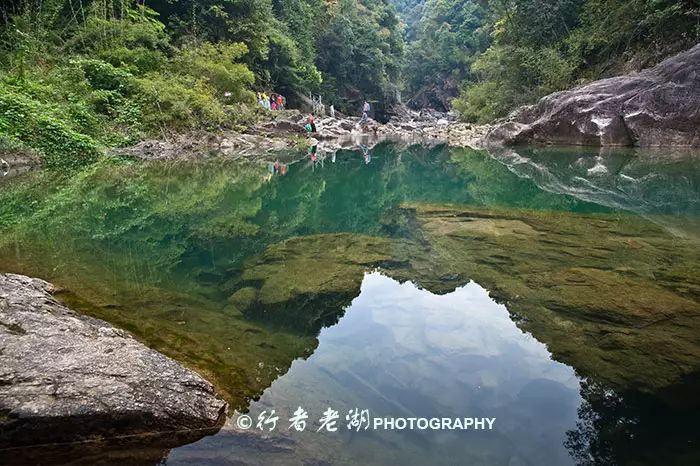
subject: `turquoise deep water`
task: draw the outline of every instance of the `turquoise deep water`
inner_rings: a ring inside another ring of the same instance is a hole
[[[194,369],[213,382],[231,406],[231,416],[218,434],[152,455],[144,463],[215,465],[266,464],[425,464],[542,465],[599,464],[697,464],[700,460],[697,393],[700,364],[700,155],[686,152],[523,148],[490,154],[473,150],[383,143],[373,147],[268,156],[255,164],[219,159],[172,163],[105,162],[71,175],[32,173],[0,183],[0,270],[42,277],[62,287],[62,296],[71,306],[133,332],[140,340]],[[386,429],[374,426],[374,418],[494,418],[491,429]],[[321,427],[321,417],[329,408],[338,415],[333,432]],[[303,431],[290,426],[290,420],[299,408],[307,415]],[[84,462],[123,462],[117,457],[90,453]],[[364,426],[348,426],[356,409]],[[614,290],[633,290],[632,297],[618,299]],[[671,309],[683,318],[656,318]]]

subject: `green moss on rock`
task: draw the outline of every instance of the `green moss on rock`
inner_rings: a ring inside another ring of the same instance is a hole
[[[228,300],[231,305],[241,311],[244,311],[252,306],[256,301],[258,292],[256,288],[252,287],[243,287],[235,292]]]
[[[268,247],[263,253],[247,260],[241,279],[247,284],[255,284],[258,288],[255,309],[247,308],[248,312],[261,316],[274,317],[275,323],[284,322],[304,331],[316,331],[322,326],[335,323],[354,297],[359,294],[364,273],[379,266],[396,267],[395,257],[408,243],[385,238],[346,233],[340,233],[292,238]]]
[[[548,346],[555,358],[576,368],[581,375],[594,377],[615,388],[654,391],[678,382],[682,377],[700,369],[700,298],[699,247],[692,240],[675,237],[652,222],[636,217],[622,215],[553,213],[528,211],[483,209],[463,206],[414,204],[402,206],[402,214],[418,227],[413,240],[427,247],[427,253],[417,255],[411,259],[413,280],[435,293],[446,293],[471,279],[489,290],[494,298],[506,304],[520,326]],[[405,272],[392,273],[406,279]]]

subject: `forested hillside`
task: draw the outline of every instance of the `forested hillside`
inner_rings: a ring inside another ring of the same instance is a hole
[[[393,0],[409,28],[405,35],[408,42],[405,71],[405,100],[416,106],[432,105],[447,110],[452,98],[459,95],[453,104],[465,120],[485,122],[504,115],[520,104],[532,102],[546,94],[592,80],[650,66],[668,56],[690,47],[700,40],[700,4],[694,0]]]
[[[12,0],[0,4],[0,137],[3,147],[30,148],[40,153],[48,165],[78,165],[94,159],[100,147],[128,145],[144,137],[161,136],[173,131],[226,128],[251,122],[261,111],[255,103],[255,91],[282,93],[291,107],[297,105],[300,95],[319,94],[342,111],[356,111],[364,98],[382,106],[386,97],[394,96],[399,78],[403,48],[400,23],[391,4],[383,0]]]
[[[357,113],[363,100],[370,100],[377,115],[397,102],[400,90],[404,101],[415,108],[457,109],[464,120],[487,122],[543,95],[593,79],[647,66],[700,40],[700,8],[696,0],[150,0],[8,0],[0,4],[0,144],[13,150],[29,148],[40,153],[48,165],[77,165],[93,160],[101,148],[128,145],[145,138],[186,130],[234,128],[262,118],[263,111],[256,104],[255,92],[282,93],[292,108],[302,102],[302,97],[314,93],[341,111]]]

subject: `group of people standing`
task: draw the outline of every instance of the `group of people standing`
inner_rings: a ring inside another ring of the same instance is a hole
[[[257,92],[258,103],[263,109],[275,111],[282,110],[286,107],[286,98],[280,94],[272,93],[268,96],[265,92]]]
[[[362,106],[362,116],[360,120],[356,126],[358,127],[361,125],[367,124],[370,120],[369,113],[371,110],[370,104],[365,100]],[[315,121],[315,113],[310,113],[307,119],[307,122],[304,127],[307,133],[316,133],[317,131]],[[335,110],[333,104],[330,107],[330,114],[331,118],[335,118]],[[376,127],[375,129],[375,135],[376,133]]]

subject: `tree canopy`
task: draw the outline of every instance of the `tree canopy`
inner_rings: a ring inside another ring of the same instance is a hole
[[[9,0],[0,4],[0,144],[25,145],[40,152],[49,164],[79,165],[92,160],[100,148],[131,144],[145,137],[192,129],[214,129],[241,126],[256,118],[255,91],[282,93],[292,108],[313,92],[342,112],[357,113],[363,100],[372,101],[379,114],[402,100],[415,108],[456,109],[465,120],[483,122],[505,115],[516,106],[534,101],[543,95],[591,80],[649,66],[697,42],[700,38],[700,7],[695,0]]]
[[[529,103],[546,94],[571,87],[583,82],[647,67],[700,41],[700,5],[693,0],[394,0],[409,30],[405,35],[408,50],[404,72],[406,99],[416,106],[431,106],[448,110],[452,96],[461,94],[452,104],[466,120],[485,122],[504,115],[518,105]],[[418,10],[420,19],[414,18]]]

